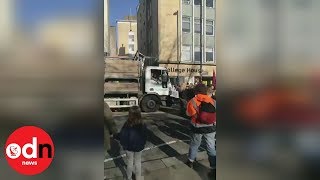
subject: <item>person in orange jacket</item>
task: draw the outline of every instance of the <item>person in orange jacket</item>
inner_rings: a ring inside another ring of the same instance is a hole
[[[202,137],[206,138],[205,139],[206,145],[206,150],[208,155],[210,166],[212,170],[210,174],[213,174],[216,167],[216,159],[215,136],[215,100],[208,95],[208,90],[206,85],[202,84],[198,84],[195,88],[195,93],[196,93],[195,97],[190,100],[187,105],[187,114],[191,119],[191,130],[192,132],[190,145],[187,165],[192,168],[197,155],[198,149],[201,145]]]

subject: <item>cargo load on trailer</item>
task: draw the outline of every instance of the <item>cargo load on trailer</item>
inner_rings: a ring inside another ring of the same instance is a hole
[[[105,76],[104,93],[105,101],[109,104],[110,108],[126,108],[135,105],[139,105],[144,112],[154,112],[159,110],[160,106],[179,99],[178,93],[169,81],[168,72],[166,68],[157,66],[152,66],[150,65],[152,61],[151,57],[146,57],[138,51],[134,58],[126,57],[109,57],[105,59]]]

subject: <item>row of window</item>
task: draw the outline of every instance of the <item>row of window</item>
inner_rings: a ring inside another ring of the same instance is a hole
[[[134,43],[134,32],[130,31],[128,37],[129,37],[128,40],[128,47],[130,55],[132,52],[133,54],[135,50]]]
[[[209,7],[214,8],[215,6],[215,0],[206,0],[206,7]],[[194,1],[194,5],[200,5],[201,4],[201,0],[192,0]],[[191,0],[183,0],[183,3],[188,5],[191,4]]]
[[[182,54],[181,61],[190,62],[192,59],[192,55],[191,46],[187,46],[185,45],[183,46],[182,47]],[[214,49],[212,48],[207,48],[202,50],[205,51],[206,55],[206,59],[202,62],[214,62]],[[200,62],[201,58],[200,47],[194,47],[194,62]]]
[[[134,44],[129,44],[128,48],[129,50],[129,52],[134,52],[135,51],[134,46]]]
[[[191,17],[187,16],[184,16],[182,19],[182,31],[186,33],[190,33],[191,25]],[[214,21],[212,20],[206,20],[206,35],[214,35]],[[197,33],[201,33],[201,25],[200,18],[195,18],[194,21],[194,32]]]
[[[129,44],[134,43],[134,34],[129,34],[129,38],[128,41],[129,39]]]

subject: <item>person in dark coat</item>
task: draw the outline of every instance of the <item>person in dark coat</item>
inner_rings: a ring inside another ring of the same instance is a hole
[[[117,133],[118,131],[115,123],[113,119],[112,112],[109,106],[105,101],[104,103],[104,133],[105,137],[104,138],[105,153],[106,155],[107,151],[111,149],[110,142],[111,135],[113,135]]]
[[[136,179],[141,179],[141,160],[142,150],[144,149],[146,142],[146,126],[143,122],[141,115],[141,111],[139,107],[138,106],[134,106],[130,108],[129,113],[128,119],[124,125],[123,126],[119,134],[120,143],[126,152],[128,158],[127,171],[127,176],[128,180],[132,180],[133,164],[135,168],[135,173]]]

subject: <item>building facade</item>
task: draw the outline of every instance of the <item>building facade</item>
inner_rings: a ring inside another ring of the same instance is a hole
[[[109,54],[110,49],[109,34],[109,0],[104,0],[104,51],[105,55],[109,55],[110,53]]]
[[[215,50],[215,0],[184,0],[140,0],[137,11],[139,51],[145,55],[157,58],[160,66],[166,67],[169,71],[169,75],[172,81],[176,83],[193,83],[202,76],[202,80],[207,84],[212,84],[212,78],[216,71]],[[202,18],[202,24],[200,21]],[[202,39],[200,38],[202,34]]]
[[[117,47],[118,55],[121,56],[134,56],[134,55],[138,49],[137,38],[137,21],[135,16],[128,16],[121,20],[117,21]]]
[[[117,37],[116,28],[115,26],[110,26],[109,29],[109,50],[110,54],[108,55],[113,56],[117,56],[117,45],[116,41]]]

